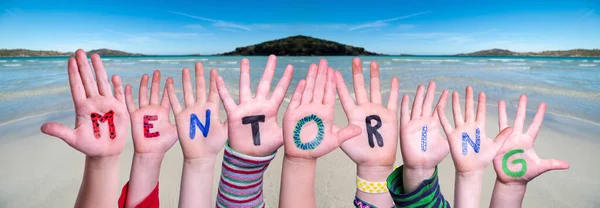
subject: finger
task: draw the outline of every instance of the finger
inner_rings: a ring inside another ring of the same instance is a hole
[[[520,97],[516,115],[514,123],[514,131],[519,133],[523,132],[524,127],[524,123],[526,115],[527,97],[524,93]]]
[[[79,72],[76,59],[74,57],[70,57],[68,60],[68,74],[71,92],[74,103],[78,103],[86,99],[86,93]]]
[[[458,92],[453,92],[452,97],[452,103],[454,122],[455,126],[457,127],[463,124],[464,122],[462,115],[460,104],[460,100]],[[438,112],[439,114],[439,111]]]
[[[306,85],[306,81],[303,79],[299,81],[293,94],[289,104],[288,105],[288,109],[292,109],[297,107],[301,104],[303,97],[303,93],[305,90]]]
[[[287,66],[284,72],[284,73],[269,98],[269,100],[274,100],[277,104],[277,106],[279,106],[283,100],[288,89],[290,83],[292,79],[294,70],[293,66],[291,64]]]
[[[335,75],[335,71],[333,68],[329,67],[327,71],[326,80],[325,93],[324,95],[323,104],[328,105],[334,106],[336,102],[336,94]]]
[[[350,139],[361,134],[362,129],[359,126],[351,124],[341,129],[335,133],[337,140],[339,143],[340,144],[344,143],[345,141]]]
[[[268,60],[262,76],[258,86],[257,88],[256,95],[258,97],[267,98],[269,94],[270,90],[271,83],[273,78],[276,67],[277,59],[275,55],[269,55]]]
[[[239,82],[240,90],[239,100],[240,104],[248,101],[252,99],[252,96],[250,86],[250,67],[249,60],[245,58],[243,58],[240,64],[240,78]]]
[[[182,109],[176,94],[172,78],[170,76],[167,80],[167,88],[169,100],[172,107],[173,112],[176,116],[179,112],[181,112]]]
[[[125,101],[124,92],[122,82],[120,78],[117,74],[113,74],[112,79],[113,86],[114,92],[114,96],[117,100],[123,104]]]
[[[401,114],[400,118],[401,122],[401,126],[405,126],[410,120],[410,111],[409,107],[410,99],[408,95],[404,95],[401,102]]]
[[[355,57],[352,62],[353,85],[356,99],[358,105],[369,102],[368,101],[367,93],[366,91],[364,81],[362,63],[360,59],[361,58]]]
[[[196,91],[196,101],[200,103],[205,103],[206,101],[206,88],[204,72],[204,68],[201,62],[196,62],[195,67],[195,71]]]
[[[387,108],[394,111],[395,112],[397,112],[398,108],[399,84],[398,78],[395,76],[394,76],[390,85],[390,90],[388,98]]]
[[[533,139],[537,138],[537,136],[541,127],[544,117],[546,110],[546,104],[544,103],[540,103],[538,110],[532,122],[532,123],[526,133],[526,134],[530,135]]]
[[[415,119],[421,116],[423,102],[424,96],[424,86],[420,84],[417,89],[415,96],[415,100],[413,102],[411,117],[411,119]]]
[[[160,89],[160,81],[161,75],[159,70],[155,70],[153,74],[151,85],[150,98],[150,104],[152,105],[156,105],[159,103]]]
[[[444,90],[441,95],[436,106],[436,108],[439,107],[445,108],[447,104],[448,96],[448,90]],[[438,117],[437,113],[438,115],[437,109],[434,109],[434,111],[432,115],[432,117]]]
[[[302,104],[309,103],[312,101],[313,97],[313,91],[315,83],[315,78],[317,74],[317,65],[313,64],[311,64],[307,72],[306,79],[306,83],[302,96]]]
[[[425,99],[422,106],[422,112],[421,116],[430,116],[432,113],[432,107],[435,96],[435,93],[436,85],[434,81],[430,81],[428,85],[426,95],[425,94]]]
[[[97,86],[94,80],[94,77],[91,71],[85,51],[84,52],[81,48],[75,52],[75,56],[78,67],[79,73],[81,77],[82,82],[85,89],[86,95],[89,97],[93,96],[98,95],[98,91]]]
[[[508,127],[504,129],[496,136],[496,137],[493,142],[496,149],[497,152],[502,146],[506,140],[510,135],[513,131],[513,128],[509,127]]]
[[[508,122],[506,109],[506,105],[504,100],[500,100],[498,106],[498,117],[499,131],[500,131],[508,127]]]
[[[227,112],[233,112],[233,110],[236,106],[236,104],[235,102],[229,93],[224,81],[222,77],[220,75],[217,79],[217,86],[219,97],[221,98],[224,107]]]
[[[147,105],[148,105],[148,97],[147,93],[148,87],[148,80],[149,78],[147,74],[143,74],[142,78],[140,81],[139,92],[138,94],[139,98],[138,100],[139,104],[139,108],[141,108]]]
[[[315,85],[313,92],[313,96],[312,101],[318,103],[322,103],[325,90],[327,82],[327,78],[328,70],[329,68],[326,60],[325,59],[321,59],[318,66],[318,70],[316,78]]]
[[[161,97],[160,105],[164,107],[169,109],[170,108],[170,104],[168,94],[167,88],[167,84],[165,81],[165,85],[163,90],[162,99]]]
[[[131,85],[127,84],[126,87],[125,93],[126,97],[126,104],[128,111],[130,114],[136,111],[136,107],[132,97],[132,89]]]
[[[475,118],[473,114],[474,114],[474,104],[473,89],[471,86],[467,86],[466,88],[466,92],[465,97],[466,95],[465,104],[465,122],[474,121]]]
[[[99,55],[97,54],[92,54],[90,57],[94,70],[96,77],[97,82],[97,86],[99,90],[100,95],[102,95],[106,96],[111,95],[111,90],[110,85],[108,81],[107,75],[101,59]]]
[[[184,68],[182,71],[182,83],[183,87],[184,101],[186,108],[192,106],[195,102],[193,94],[193,90],[191,81],[191,77],[190,72],[188,68]]]
[[[208,100],[212,103],[217,103],[218,105],[219,99],[219,95],[217,87],[217,80],[219,76],[218,71],[215,69],[211,69],[210,74],[210,79],[209,96]]]
[[[547,160],[541,160],[539,166],[541,171],[540,175],[548,171],[555,170],[565,170],[570,168],[570,164],[567,162],[562,160],[554,159],[549,159]]]
[[[52,136],[57,137],[61,139],[66,143],[71,146],[73,146],[76,142],[76,136],[74,130],[71,129],[67,127],[62,124],[54,122],[46,122],[48,123],[44,123],[41,127],[41,131],[46,134]]]
[[[342,107],[346,113],[350,112],[355,106],[354,102],[352,99],[345,83],[345,81],[342,75],[338,70],[335,74],[336,76],[336,85],[337,93],[339,96]]]
[[[443,128],[446,135],[450,135],[453,130],[452,126],[451,125],[445,114],[444,107],[438,106],[436,110],[441,124]]]
[[[375,104],[381,104],[382,102],[380,86],[380,72],[379,67],[377,62],[373,61],[370,64],[370,90],[371,102]]]
[[[478,122],[481,126],[485,126],[486,122],[486,96],[484,92],[480,92],[478,98],[478,104],[476,118],[476,122]]]

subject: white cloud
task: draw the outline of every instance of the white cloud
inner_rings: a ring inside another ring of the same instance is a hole
[[[218,20],[209,18],[192,15],[185,13],[173,11],[168,11],[171,13],[195,19],[197,19],[213,23],[213,26],[221,28],[231,28],[244,30],[248,31],[252,31],[250,27],[239,24],[234,23],[222,20]]]
[[[402,30],[415,28],[415,26],[410,24],[400,24],[395,28],[400,29]]]
[[[189,24],[191,25],[186,25],[183,27],[190,29],[204,30],[205,29],[204,26],[203,26],[199,24]]]
[[[19,16],[12,11],[8,9],[5,9],[5,13],[6,13],[11,16],[17,18],[19,18]]]
[[[409,15],[392,18],[383,20],[379,20],[358,25],[354,26],[349,28],[350,31],[361,29],[369,28],[382,27],[387,26],[389,22],[391,22],[416,16],[426,14],[432,12],[430,11],[423,11],[425,12],[420,12],[411,14]]]
[[[428,39],[445,37],[456,35],[456,33],[436,32],[428,32],[424,33],[401,33],[385,34],[389,36],[390,36],[406,38],[424,39]]]

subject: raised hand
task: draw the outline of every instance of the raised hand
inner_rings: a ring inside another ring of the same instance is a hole
[[[360,134],[361,130],[359,126],[351,124],[344,128],[339,130],[333,123],[334,115],[334,109],[336,97],[335,77],[333,68],[328,67],[327,61],[322,59],[318,66],[314,64],[310,64],[307,74],[306,79],[299,82],[293,95],[283,119],[283,128],[285,151],[287,157],[310,159],[316,159],[334,150],[347,140]]]
[[[214,158],[223,147],[227,139],[226,125],[221,122],[219,116],[219,99],[216,84],[216,80],[218,76],[218,72],[213,68],[210,72],[210,89],[208,99],[206,98],[204,71],[203,65],[198,61],[195,65],[196,87],[196,98],[194,98],[194,94],[190,77],[190,72],[188,68],[182,69],[182,80],[185,108],[182,108],[176,95],[172,78],[167,78],[167,89],[170,102],[175,117],[178,135],[185,159]]]
[[[430,81],[426,94],[424,94],[424,85],[419,85],[416,92],[416,96],[411,110],[409,110],[409,95],[403,97],[401,106],[400,139],[401,147],[405,168],[420,169],[433,169],[446,157],[449,152],[448,141],[441,135],[440,124],[437,111],[432,111],[432,107],[434,100],[436,86],[435,82]],[[437,107],[445,108],[448,95],[448,91],[444,90],[439,98]]]
[[[119,156],[124,147],[129,126],[129,114],[127,113],[121,80],[117,74],[112,76],[112,82],[114,86],[114,96],[109,83],[105,70],[99,55],[95,54],[91,55],[91,60],[96,76],[95,80],[85,52],[80,49],[75,52],[75,56],[68,59],[68,72],[71,92],[75,109],[75,129],[73,130],[59,123],[49,122],[42,125],[41,131],[49,135],[60,138],[70,146],[90,157],[102,157]]]
[[[397,141],[398,131],[397,126],[398,120],[397,115],[398,93],[399,86],[397,77],[393,77],[390,86],[390,92],[387,106],[382,105],[380,86],[379,65],[375,62],[371,62],[370,67],[370,100],[365,89],[363,74],[362,63],[359,58],[354,58],[352,66],[354,89],[357,103],[355,104],[348,90],[342,75],[340,72],[336,72],[335,80],[338,94],[343,108],[348,118],[348,123],[354,125],[361,127],[362,130],[360,134],[343,143],[340,148],[359,166],[386,166],[391,168],[394,165],[397,148]]]
[[[548,171],[555,170],[563,170],[569,168],[569,163],[565,161],[553,159],[546,160],[539,158],[534,149],[533,144],[537,136],[543,121],[546,108],[545,104],[541,103],[531,125],[528,130],[524,132],[524,123],[526,115],[527,95],[521,95],[514,124],[513,131],[503,145],[493,160],[494,168],[497,174],[497,180],[506,184],[512,183],[525,184],[532,180],[536,177]],[[508,122],[505,103],[502,99],[498,104],[499,118],[499,128],[504,129],[508,127]]]
[[[129,115],[126,108],[122,84],[118,75],[112,75],[112,81],[114,88],[114,96],[100,57],[96,54],[91,55],[91,60],[96,76],[95,80],[85,52],[80,49],[75,52],[75,56],[68,59],[68,73],[71,91],[75,109],[75,129],[73,130],[59,123],[49,122],[42,125],[41,130],[46,134],[60,138],[70,146],[86,155],[85,166],[83,177],[75,207],[107,207],[114,206],[118,189],[119,166],[120,156],[124,147],[129,126]]]
[[[450,147],[450,151],[455,165],[456,171],[460,173],[466,173],[479,171],[483,171],[491,162],[510,133],[510,128],[505,129],[493,140],[487,137],[485,128],[486,116],[486,98],[484,93],[480,91],[476,117],[474,114],[474,105],[473,90],[471,86],[467,86],[466,90],[465,111],[465,119],[463,120],[462,114],[459,102],[459,95],[456,91],[452,95],[452,103],[455,128],[452,127],[445,115],[444,106],[438,106],[437,110],[439,117]]]
[[[156,70],[153,75],[151,84],[150,97],[149,101],[147,92],[149,76],[145,73],[140,81],[139,98],[139,109],[137,109],[132,97],[132,89],[130,85],[126,85],[126,89],[125,93],[127,107],[130,114],[135,153],[142,154],[148,153],[151,154],[159,154],[164,155],[174,144],[177,140],[177,131],[176,126],[170,123],[170,106],[166,84],[163,93],[162,97],[159,101],[160,93],[160,71]]]
[[[237,105],[229,93],[221,76],[217,81],[217,88],[227,114],[228,129],[229,135],[229,143],[230,147],[237,151],[247,155],[256,156],[263,156],[270,155],[283,145],[283,138],[281,129],[277,122],[277,114],[287,90],[293,74],[293,67],[288,64],[281,79],[270,96],[269,96],[271,84],[276,67],[277,60],[275,55],[270,55],[254,97],[252,97],[250,86],[250,67],[249,60],[244,58],[241,62],[240,76],[239,105]]]

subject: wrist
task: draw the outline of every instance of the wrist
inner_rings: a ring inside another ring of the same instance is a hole
[[[214,167],[215,162],[216,158],[214,157],[206,157],[204,158],[193,158],[187,159],[189,158],[184,158],[184,166],[186,166],[194,168],[199,168]]]
[[[298,157],[290,156],[286,154],[284,156],[284,162],[288,162],[293,164],[304,165],[314,165],[316,166],[317,159],[316,158],[310,159]]]
[[[393,166],[367,166],[357,165],[357,176],[362,179],[367,181],[374,182],[385,182],[387,178],[391,173],[393,170]]]
[[[165,154],[163,153],[134,153],[133,157],[134,163],[137,161],[142,163],[143,164],[154,165],[158,164],[159,165],[161,164]]]
[[[110,168],[119,167],[120,163],[120,156],[97,157],[86,156],[86,166],[88,166],[94,170],[108,169]]]
[[[478,171],[476,171],[462,172],[456,171],[456,179],[469,180],[474,180],[479,178],[480,179],[483,177],[484,171],[482,170]]]
[[[516,207],[521,205],[526,191],[526,184],[518,183],[506,183],[502,182],[497,179],[494,187],[493,194],[491,202],[490,207]]]

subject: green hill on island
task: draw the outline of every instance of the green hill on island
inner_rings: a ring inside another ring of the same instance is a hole
[[[16,49],[0,49],[0,57],[36,57],[59,56],[69,56],[73,55],[73,52],[66,52],[50,51],[38,50]],[[144,56],[144,54],[132,53],[117,50],[107,49],[98,49],[85,52],[89,55],[96,53],[102,56]]]
[[[384,55],[367,51],[361,47],[356,47],[339,43],[332,41],[314,38],[308,36],[298,35],[285,38],[268,41],[261,43],[244,47],[239,47],[232,51],[216,55],[235,56],[266,56],[273,54],[280,56],[346,56],[369,55]]]
[[[457,56],[540,56],[563,57],[600,57],[600,49],[584,49],[562,50],[549,51],[535,52],[514,52],[509,50],[501,49],[491,49],[489,50],[485,50],[469,53],[463,53],[455,55]]]

